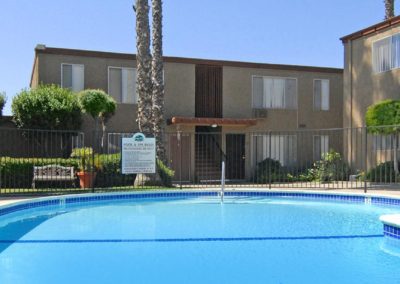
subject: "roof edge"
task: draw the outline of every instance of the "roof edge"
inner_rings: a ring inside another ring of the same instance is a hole
[[[357,39],[377,32],[397,25],[400,24],[400,15],[395,17],[394,17],[387,20],[368,27],[358,31],[345,36],[339,39],[343,42],[341,43],[346,43],[349,41]]]
[[[247,62],[223,60],[178,57],[168,56],[163,56],[164,62],[175,63],[197,64],[212,65],[235,67],[249,68],[272,69],[302,71],[310,72],[333,73],[343,73],[343,68],[309,66],[277,64],[263,63]],[[59,48],[40,46],[40,48],[35,48],[36,54],[50,54],[61,55],[82,56],[89,57],[110,58],[132,60],[136,60],[136,54],[97,51],[76,49]]]

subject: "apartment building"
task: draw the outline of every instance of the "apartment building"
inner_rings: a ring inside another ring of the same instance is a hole
[[[344,46],[344,71],[343,82],[344,86],[343,97],[343,127],[348,128],[356,128],[366,126],[365,117],[366,111],[369,106],[386,99],[400,99],[400,16],[398,16],[363,29],[341,38]],[[367,139],[365,145],[360,145],[361,130],[354,129],[352,134],[345,139],[344,148],[348,158],[349,162],[354,164],[365,163],[360,159],[356,158],[364,154],[359,151],[373,153],[366,162],[371,166],[393,159],[394,139],[394,135],[375,135],[369,134]]]
[[[168,143],[169,154],[177,152],[178,138],[180,147],[184,148],[183,163],[178,163],[172,159],[170,164],[182,174],[184,180],[201,179],[201,172],[208,171],[208,177],[213,175],[213,168],[219,167],[218,161],[211,161],[217,152],[226,153],[229,168],[228,177],[237,180],[250,178],[257,162],[267,157],[277,159],[286,167],[302,158],[317,159],[333,145],[328,136],[315,135],[310,142],[310,148],[298,150],[298,138],[290,131],[299,130],[341,128],[343,124],[343,70],[334,68],[270,64],[172,57],[165,56],[164,61],[165,99],[165,117],[167,121]],[[35,57],[30,87],[40,84],[57,84],[76,92],[91,88],[102,89],[115,98],[118,103],[117,112],[108,124],[108,131],[112,134],[134,132],[138,130],[137,122],[136,59],[135,54],[128,54],[46,47],[39,44],[35,50]],[[92,119],[86,118],[83,125],[83,131],[89,134],[93,126]],[[276,134],[267,136],[268,131],[280,131]],[[201,153],[203,159],[199,163]],[[190,166],[182,168],[183,164]]]

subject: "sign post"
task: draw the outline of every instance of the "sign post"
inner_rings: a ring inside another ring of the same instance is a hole
[[[122,138],[122,174],[156,173],[156,151],[155,138],[146,138],[144,134],[140,133],[136,133],[133,137],[129,138]]]

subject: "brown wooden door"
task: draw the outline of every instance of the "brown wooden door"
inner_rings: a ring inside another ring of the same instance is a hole
[[[196,65],[195,74],[195,116],[199,117],[222,118],[222,66]]]
[[[171,167],[175,172],[173,179],[173,181],[177,182],[181,181],[183,182],[187,182],[191,181],[191,134],[181,134],[180,140],[179,142],[177,134],[171,134],[167,137],[169,138],[168,156],[169,162]]]
[[[236,180],[241,179],[245,179],[245,134],[226,134],[226,178],[229,179]]]

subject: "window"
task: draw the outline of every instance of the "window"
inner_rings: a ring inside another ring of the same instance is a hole
[[[329,80],[323,79],[317,79],[315,80],[314,81],[314,110],[318,111],[322,110],[325,111],[329,110]]]
[[[253,96],[253,108],[258,109],[266,108],[269,109],[297,109],[297,80],[290,78],[264,77],[258,76],[254,76],[253,79],[252,98]]]
[[[118,103],[122,103],[133,104],[137,103],[138,99],[136,92],[136,69],[132,68],[109,67],[108,74],[108,91],[109,95],[113,97]]]
[[[62,64],[61,67],[61,87],[70,89],[75,92],[83,91],[84,87],[84,65],[76,64]]]
[[[297,139],[296,135],[271,135],[271,137],[268,135],[253,135],[253,158],[257,164],[267,158],[271,158],[280,162],[282,166],[291,166],[295,164],[297,160]],[[271,142],[271,147],[269,145]]]
[[[328,153],[329,149],[329,136],[327,135],[314,135],[313,138],[313,157],[315,161],[318,161],[322,159],[324,155],[324,154]]]
[[[383,72],[400,67],[400,33],[392,36],[379,40],[373,43],[373,49],[372,53],[373,59],[373,69],[375,73]]]

